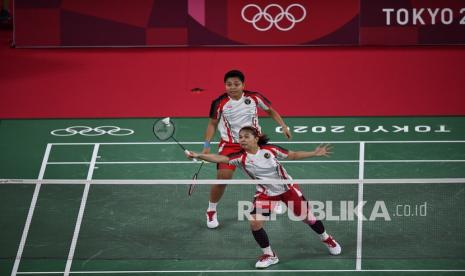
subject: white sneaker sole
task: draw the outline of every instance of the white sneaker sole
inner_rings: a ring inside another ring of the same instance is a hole
[[[219,226],[219,222],[217,221],[211,221],[213,222],[207,221],[207,227],[211,229],[217,228]]]
[[[255,267],[259,269],[261,269],[266,268],[270,266],[278,263],[279,261],[279,259],[278,258],[274,258],[270,263],[267,263],[267,265],[261,265],[257,263],[256,263]]]

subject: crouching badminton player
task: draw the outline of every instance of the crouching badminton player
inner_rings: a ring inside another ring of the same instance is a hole
[[[242,169],[247,176],[253,179],[292,179],[277,159],[290,159],[295,160],[319,156],[328,156],[331,154],[329,145],[318,146],[314,151],[290,151],[274,145],[267,144],[268,138],[264,135],[260,135],[257,129],[253,127],[247,126],[242,128],[239,133],[239,143],[241,147],[241,151],[225,156],[213,154],[202,154],[194,152],[186,152],[187,158],[192,158],[201,159],[209,162],[222,163],[233,165]],[[265,268],[270,266],[279,262],[278,256],[271,248],[267,233],[263,228],[266,216],[270,216],[271,211],[276,203],[280,201],[284,202],[297,218],[305,211],[303,207],[308,206],[308,204],[297,184],[260,184],[256,186],[257,191],[254,198],[254,208],[251,213],[250,225],[254,238],[263,251],[263,255],[258,260],[256,264],[256,268]],[[311,229],[317,233],[332,255],[337,255],[341,253],[341,247],[334,238],[326,233],[323,223],[312,215],[308,207],[303,217],[303,222],[309,225]]]

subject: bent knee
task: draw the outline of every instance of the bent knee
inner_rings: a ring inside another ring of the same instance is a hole
[[[261,221],[255,220],[251,220],[250,223],[250,227],[252,231],[256,231],[261,229],[263,226],[263,222]]]

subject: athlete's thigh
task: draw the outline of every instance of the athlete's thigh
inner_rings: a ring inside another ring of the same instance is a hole
[[[233,170],[225,169],[218,169],[217,172],[217,179],[232,179],[234,172]]]
[[[281,195],[281,199],[288,207],[293,213],[295,215],[300,217],[303,213],[307,214],[309,210],[308,207],[308,203],[298,188],[294,187],[289,190],[283,194]]]

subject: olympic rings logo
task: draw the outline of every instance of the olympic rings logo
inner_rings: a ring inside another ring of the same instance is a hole
[[[133,134],[134,130],[122,128],[115,126],[101,126],[93,128],[86,126],[73,126],[62,129],[58,129],[51,131],[51,134],[55,136],[72,136],[77,134],[85,136],[99,136],[107,134],[114,136],[125,136]]]
[[[270,4],[262,10],[261,7],[255,4],[248,4],[242,9],[241,14],[243,20],[249,23],[252,23],[255,29],[259,31],[268,31],[274,26],[281,31],[288,31],[294,28],[295,24],[303,21],[307,14],[305,7],[299,4],[292,4],[288,6],[285,10],[280,5],[276,4]],[[302,11],[302,15],[300,18],[296,18],[290,11],[294,7],[298,8]],[[247,18],[245,14],[249,9],[256,9],[256,13],[251,19]],[[268,11],[273,7],[278,9],[280,12],[273,17]],[[262,19],[262,18],[269,23],[264,27],[259,27],[256,23]],[[290,23],[290,25],[286,27],[281,26],[280,23],[285,17]]]

